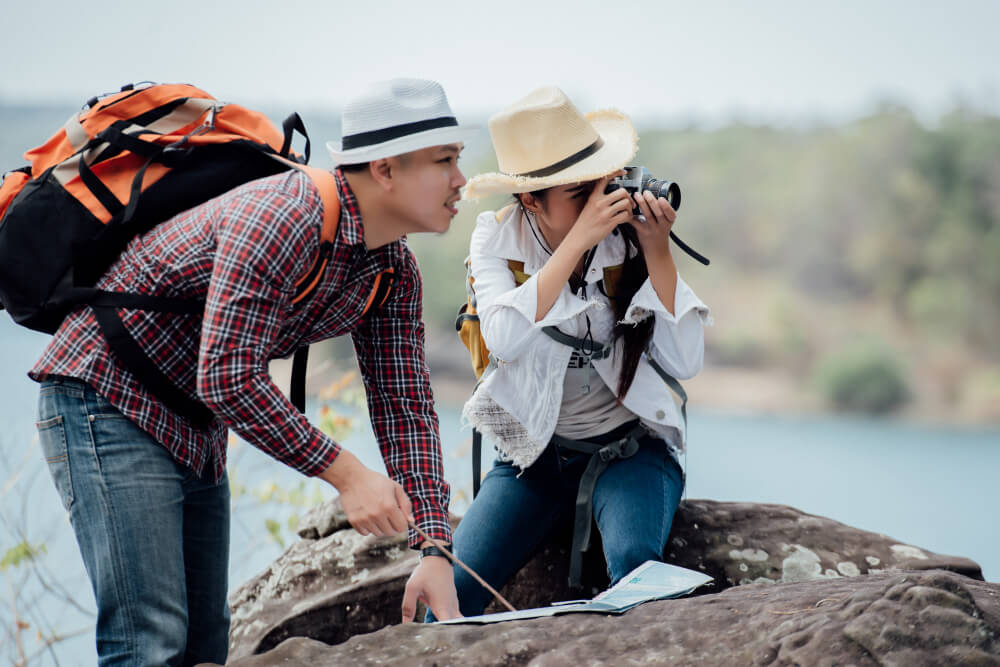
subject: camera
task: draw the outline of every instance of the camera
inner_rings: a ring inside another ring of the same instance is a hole
[[[632,195],[637,192],[650,191],[656,198],[665,197],[676,212],[679,208],[681,201],[681,192],[679,187],[675,182],[654,178],[644,166],[628,166],[624,168],[627,173],[610,181],[605,190],[605,194],[612,192],[622,187]],[[634,206],[633,210],[634,214],[639,215],[639,206]]]
[[[629,166],[624,168],[627,173],[610,181],[605,189],[605,194],[615,191],[619,188],[623,188],[631,195],[637,192],[650,191],[657,198],[664,197],[676,212],[680,207],[681,199],[681,189],[675,182],[654,178],[646,168],[641,166]],[[706,266],[710,264],[710,260],[694,250],[680,239],[674,232],[670,230],[670,238],[685,252],[697,261]],[[613,233],[617,234],[621,233],[631,245],[638,247],[639,243],[637,239],[635,230],[631,224],[626,223],[618,226]],[[633,215],[639,215],[641,211],[638,206],[633,205]]]

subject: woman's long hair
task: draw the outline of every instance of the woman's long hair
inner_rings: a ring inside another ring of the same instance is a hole
[[[619,226],[617,233],[622,236],[625,244],[625,258],[620,279],[614,295],[609,297],[613,307],[616,323],[612,333],[612,343],[616,343],[619,338],[623,339],[623,357],[617,390],[617,399],[623,401],[632,383],[642,355],[646,349],[652,336],[654,325],[654,317],[649,317],[637,324],[622,323],[632,299],[648,277],[648,271],[643,252],[633,228],[627,223]],[[544,206],[548,189],[529,192],[532,196]],[[525,211],[519,195],[515,195],[516,203]]]
[[[627,223],[618,227],[618,233],[623,236],[625,243],[625,259],[622,270],[622,276],[615,295],[611,300],[616,318],[616,324],[613,330],[613,341],[623,338],[624,357],[622,362],[617,394],[619,401],[623,400],[633,381],[639,362],[651,339],[654,327],[654,318],[650,316],[635,325],[622,322],[633,297],[648,277],[648,270],[642,250],[632,227]]]

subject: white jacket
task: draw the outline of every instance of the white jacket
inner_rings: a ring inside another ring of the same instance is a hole
[[[537,274],[549,257],[517,205],[480,214],[470,244],[470,259],[482,335],[498,367],[489,372],[463,409],[463,418],[495,443],[502,456],[525,469],[541,454],[554,433],[562,400],[564,378],[572,349],[549,338],[541,329],[552,324],[567,334],[581,338],[586,332],[584,313],[590,317],[592,338],[600,345],[611,341],[615,315],[609,300],[596,286],[605,268],[623,264],[626,246],[620,235],[611,235],[600,243],[585,278],[588,284],[584,296],[574,294],[567,283],[542,321],[534,322],[537,302]],[[679,381],[697,375],[703,363],[704,325],[710,324],[709,310],[679,276],[674,301],[674,315],[663,306],[648,278],[635,294],[623,322],[638,323],[651,316],[655,318],[654,334],[646,354],[641,358],[632,384],[622,403],[641,419],[642,423],[678,450],[684,449],[683,419],[669,389],[649,363],[648,354]],[[605,359],[592,361],[597,372],[613,393],[617,392],[622,343],[619,338],[614,354]],[[529,279],[518,287],[507,260],[522,261]]]

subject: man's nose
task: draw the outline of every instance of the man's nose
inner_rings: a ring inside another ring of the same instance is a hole
[[[455,188],[461,188],[466,184],[467,180],[460,168],[456,164],[454,171],[453,180],[453,184]]]

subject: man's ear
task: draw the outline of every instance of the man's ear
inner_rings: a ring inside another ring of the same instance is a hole
[[[391,189],[394,175],[394,165],[391,158],[383,158],[369,161],[369,171],[372,178],[379,186],[386,190]]]

